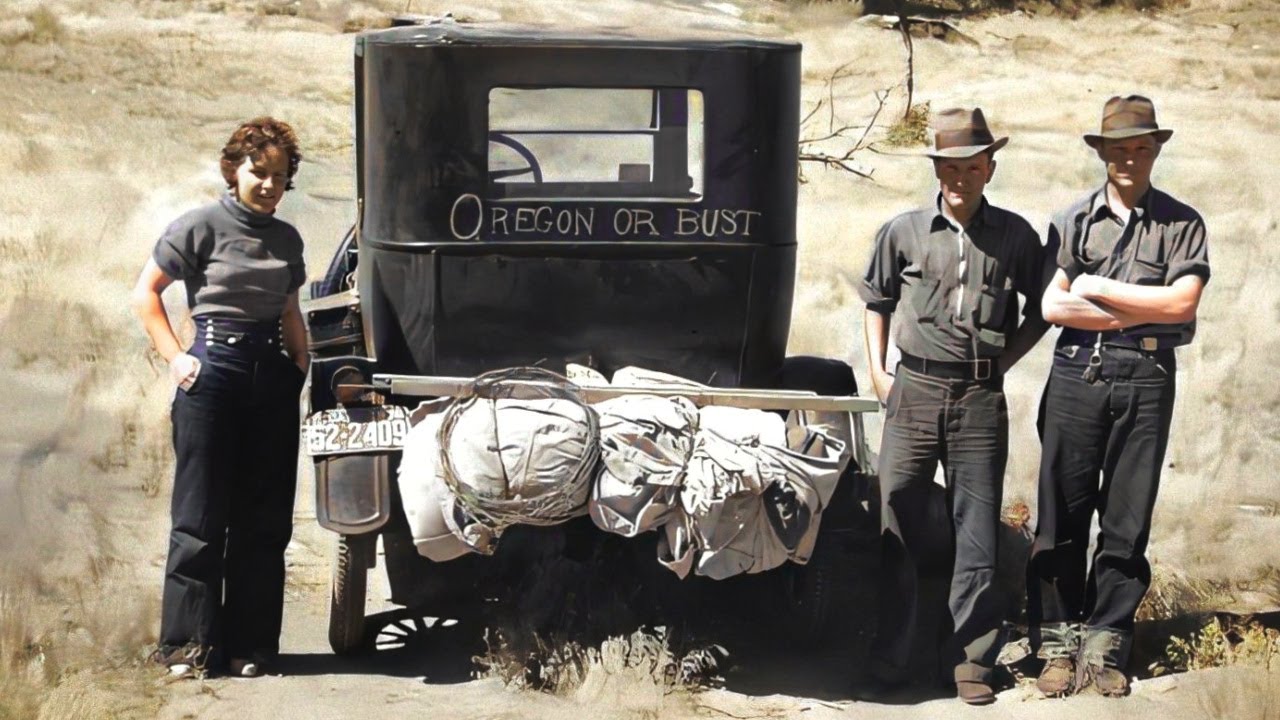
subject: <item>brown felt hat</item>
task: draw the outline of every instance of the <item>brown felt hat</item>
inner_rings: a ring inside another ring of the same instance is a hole
[[[1099,134],[1085,134],[1082,139],[1093,148],[1098,148],[1103,139],[1122,139],[1151,134],[1157,142],[1162,144],[1168,140],[1173,133],[1172,129],[1163,129],[1158,126],[1154,104],[1149,98],[1136,95],[1125,97],[1115,96],[1108,100],[1104,107]]]
[[[1009,142],[1007,137],[995,139],[989,129],[980,107],[970,110],[957,108],[939,111],[933,121],[934,135],[934,147],[924,152],[926,156],[937,159],[944,158],[968,158],[987,151],[995,152]]]

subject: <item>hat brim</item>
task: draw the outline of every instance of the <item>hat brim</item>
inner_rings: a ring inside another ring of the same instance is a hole
[[[1004,137],[998,139],[991,143],[982,145],[959,146],[942,149],[931,149],[924,152],[925,156],[935,159],[966,159],[989,151],[993,153],[1006,145],[1010,138]]]
[[[1161,144],[1165,143],[1173,134],[1173,129],[1128,128],[1096,134],[1087,134],[1083,135],[1084,142],[1096,150],[1104,139],[1120,140],[1145,135],[1152,135],[1157,142]]]

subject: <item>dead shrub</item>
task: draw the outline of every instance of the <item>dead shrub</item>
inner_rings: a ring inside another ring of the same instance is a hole
[[[353,9],[342,24],[342,32],[347,33],[356,33],[368,30],[379,30],[391,27],[391,16],[386,13],[368,9]]]
[[[294,17],[298,16],[301,8],[301,0],[270,0],[272,1],[260,3],[255,9],[256,14],[262,16],[281,16]]]
[[[27,20],[31,23],[31,30],[28,41],[38,44],[45,44],[52,43],[62,40],[65,35],[65,28],[58,16],[46,6],[42,5],[27,16]]]
[[[1258,667],[1269,671],[1280,670],[1280,630],[1267,627],[1250,617],[1235,619],[1228,616],[1220,616],[1212,619],[1199,631],[1185,638],[1173,636],[1166,649],[1165,668],[1174,671],[1183,671],[1222,667],[1247,666]]]
[[[537,690],[562,695],[570,694],[613,681],[654,689],[663,695],[677,688],[699,684],[703,650],[682,655],[674,650],[666,628],[651,629],[638,629],[630,635],[606,638],[598,647],[587,647],[573,641],[556,644],[537,639],[513,642],[501,631],[487,630],[485,634],[486,652],[473,658],[476,678],[496,678],[508,687]]]
[[[912,106],[905,116],[893,124],[888,131],[884,141],[889,145],[896,147],[912,147],[926,144],[928,140],[928,128],[931,116],[930,103],[924,102]]]
[[[1151,566],[1152,574],[1151,585],[1136,614],[1138,622],[1165,620],[1213,609],[1216,604],[1230,600],[1230,588],[1225,582],[1194,578],[1179,570],[1163,563],[1155,562]]]

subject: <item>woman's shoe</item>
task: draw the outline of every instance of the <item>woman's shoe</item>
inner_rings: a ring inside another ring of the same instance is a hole
[[[242,677],[249,678],[258,677],[262,672],[260,662],[252,657],[247,659],[232,659],[229,665],[230,675],[234,677]]]
[[[157,648],[150,656],[151,661],[163,666],[166,671],[164,682],[174,682],[188,679],[204,677],[209,650],[206,646],[191,643],[180,647],[165,647]]]
[[[165,682],[177,682],[182,680],[193,679],[198,675],[195,666],[187,663],[174,663],[167,666],[167,672],[164,678]]]

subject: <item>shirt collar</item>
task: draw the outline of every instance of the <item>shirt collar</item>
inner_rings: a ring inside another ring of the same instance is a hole
[[[961,230],[971,234],[987,226],[998,224],[999,219],[984,194],[980,207],[971,219],[967,227],[961,228],[949,217],[942,211],[942,197],[939,193],[935,195],[934,204],[935,212],[932,219],[932,229],[937,230],[948,228],[957,232]]]
[[[1106,199],[1106,186],[1105,184],[1093,194],[1089,209],[1089,217],[1095,221],[1105,216],[1114,216]],[[1148,189],[1135,205],[1133,210],[1139,221],[1144,220],[1148,217],[1155,187],[1150,185]]]

